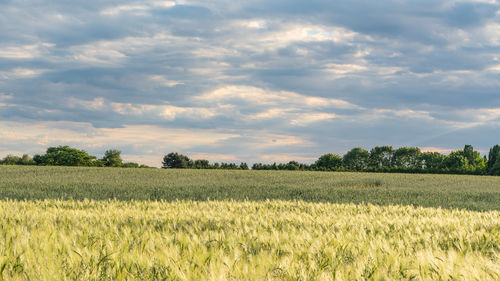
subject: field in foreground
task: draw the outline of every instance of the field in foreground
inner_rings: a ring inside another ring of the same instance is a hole
[[[233,280],[500,280],[500,215],[498,211],[478,212],[404,206],[387,206],[274,201],[262,202],[235,201],[209,202],[183,201],[175,202],[72,201],[5,201],[0,201],[0,280]]]
[[[30,200],[35,199],[82,199],[105,200],[109,199],[126,200],[164,200],[168,201],[185,200],[204,201],[208,199],[215,200],[261,201],[269,199],[274,200],[302,200],[310,202],[352,203],[369,203],[379,205],[408,205],[476,210],[481,211],[500,210],[500,177],[460,175],[385,174],[365,173],[308,172],[288,171],[241,171],[219,170],[177,170],[65,167],[48,167],[0,166],[0,199]]]

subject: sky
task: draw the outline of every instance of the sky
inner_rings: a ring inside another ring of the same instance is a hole
[[[175,151],[196,159],[230,162],[286,162],[292,160],[309,163],[326,153],[343,154],[355,146],[369,149],[378,145],[417,146],[427,151],[449,152],[470,144],[484,155],[493,144],[500,143],[500,1],[490,0],[460,1],[442,0],[378,0],[297,1],[293,0],[135,1],[18,1],[0,0],[0,155],[43,154],[49,146],[69,145],[98,156],[108,149],[121,149],[124,160],[159,166],[164,155]]]

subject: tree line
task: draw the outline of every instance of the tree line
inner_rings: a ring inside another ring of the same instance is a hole
[[[251,170],[296,170],[319,171],[350,171],[383,172],[436,173],[468,174],[483,175],[500,175],[500,145],[493,146],[489,151],[488,156],[483,156],[470,145],[465,145],[462,150],[453,151],[448,155],[435,152],[423,152],[417,147],[402,147],[395,149],[391,146],[376,146],[369,151],[358,147],[352,149],[342,156],[332,153],[328,153],[321,156],[312,164],[306,164],[293,161],[286,163],[276,163],[270,164],[256,163],[252,165]],[[9,155],[0,160],[0,164],[9,165],[76,166],[145,168],[149,166],[131,162],[124,163],[119,150],[113,149],[107,150],[101,159],[90,155],[85,151],[67,146],[48,147],[45,154],[31,157],[25,153],[22,157]],[[162,168],[220,169],[247,170],[251,168],[244,162],[239,164],[231,163],[211,163],[207,160],[192,160],[187,156],[173,152],[163,156]]]
[[[138,168],[145,168],[149,166],[139,164],[134,162],[126,162],[124,163],[121,157],[121,151],[114,149],[107,150],[102,158],[99,159],[95,156],[90,155],[85,151],[67,146],[59,146],[55,147],[49,147],[44,155],[35,155],[31,158],[28,154],[24,154],[22,157],[9,155],[0,160],[0,164],[7,165],[29,165],[52,166],[79,166],[102,167],[115,167]]]
[[[352,149],[342,156],[332,153],[328,153],[321,156],[312,164],[306,164],[293,161],[286,163],[276,163],[270,164],[256,163],[252,165],[251,170],[296,170],[319,171],[354,171],[377,172],[434,173],[464,174],[485,175],[500,175],[500,146],[496,145],[490,149],[488,156],[481,157],[480,153],[474,150],[472,145],[465,145],[462,150],[453,151],[448,155],[435,152],[423,152],[417,147],[402,147],[395,149],[391,146],[376,146],[369,151],[358,147]],[[246,163],[236,164],[218,163],[210,164],[208,160],[191,160],[187,156],[176,153],[170,153],[163,158],[163,168],[222,169],[250,169]]]

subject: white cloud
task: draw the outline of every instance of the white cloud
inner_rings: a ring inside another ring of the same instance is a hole
[[[348,73],[364,71],[367,70],[367,67],[363,65],[351,64],[326,64],[325,67],[326,67],[326,71],[335,74],[344,74]]]
[[[115,148],[124,151],[123,155],[124,161],[132,161],[154,166],[160,166],[162,156],[169,152],[176,151],[187,155],[195,159],[206,159],[212,161],[226,161],[233,162],[248,161],[248,159],[256,159],[262,155],[261,151],[269,149],[311,146],[312,143],[297,136],[248,130],[236,132],[208,129],[188,129],[168,128],[146,125],[125,126],[120,128],[96,128],[85,122],[51,122],[25,123],[0,121],[0,139],[3,147],[0,151],[4,153],[18,151],[7,148],[19,146],[28,147],[21,152],[33,154],[42,153],[50,146],[67,145],[85,150],[95,155],[101,154],[107,149]],[[210,147],[214,150],[220,151],[228,144],[236,145],[247,148],[237,154],[214,152],[199,152],[200,147]],[[298,160],[303,158],[294,158]]]
[[[360,109],[361,107],[340,99],[317,97],[307,96],[292,92],[286,91],[274,91],[248,86],[236,86],[232,85],[219,88],[215,90],[196,97],[194,99],[202,102],[216,104],[231,104],[233,101],[238,100],[258,105],[269,106],[278,106],[286,108],[290,107],[301,108],[328,108],[351,109]]]
[[[308,3],[304,11],[300,10],[304,3],[257,3],[250,1],[216,1],[182,0],[178,1],[132,0],[98,5],[89,1],[82,6],[59,3],[34,6],[24,1],[11,1],[3,7],[0,52],[0,90],[13,98],[0,100],[1,120],[80,120],[101,126],[118,127],[132,124],[159,124],[184,128],[221,127],[239,136],[250,129],[265,136],[270,131],[297,137],[298,141],[251,137],[248,147],[262,148],[267,153],[282,153],[287,145],[302,145],[309,140],[338,140],[327,145],[319,144],[314,148],[338,145],[359,138],[368,145],[376,139],[386,138],[389,145],[407,136],[408,127],[416,128],[415,134],[432,135],[437,130],[498,126],[498,111],[483,108],[498,102],[496,93],[500,87],[500,56],[497,51],[500,44],[499,11],[496,17],[484,9],[495,9],[484,5],[473,6],[474,16],[455,23],[460,1],[448,1],[421,6],[407,1],[363,3],[362,10],[354,3]],[[33,141],[49,145],[52,135],[47,134],[25,143],[28,148]],[[179,4],[178,14],[160,13]],[[217,153],[208,145],[195,151]],[[384,132],[395,124],[399,131]],[[127,155],[137,155],[134,151],[126,150]],[[483,3],[493,3],[492,0],[476,0]],[[145,156],[152,148],[144,149]]]
[[[270,109],[248,116],[249,119],[253,119],[257,120],[262,119],[267,119],[282,118],[286,117],[289,113],[289,112],[295,110],[292,108],[270,108]]]
[[[4,47],[0,47],[0,58],[19,59],[23,59],[32,58],[38,55],[39,53],[38,46],[36,45],[26,45],[22,46],[16,46]]]
[[[173,87],[177,85],[181,85],[185,83],[181,82],[182,81],[169,80],[165,77],[161,75],[152,75],[151,77],[150,75],[150,80],[151,80],[162,85],[169,87]]]
[[[8,106],[8,104],[2,102],[2,101],[6,101],[10,99],[12,99],[12,95],[7,95],[3,93],[0,92],[0,106]]]
[[[218,113],[213,109],[209,108],[195,107],[181,107],[169,105],[146,105],[142,104],[120,103],[111,103],[111,107],[113,111],[122,115],[131,115],[142,116],[146,115],[155,116],[162,118],[162,119],[171,121],[177,119],[175,118],[184,117],[192,119],[206,119],[214,116]]]
[[[120,128],[95,128],[88,123],[80,122],[47,122],[33,123],[5,122],[0,122],[0,137],[4,146],[16,142],[21,142],[32,143],[40,148],[50,145],[73,144],[88,148],[105,147],[110,148],[118,146],[125,146],[138,144],[146,150],[149,149],[158,152],[164,150],[168,151],[177,150],[185,150],[197,145],[213,145],[218,142],[240,136],[237,134],[219,132],[212,130],[165,128],[147,125],[141,126],[127,126]]]
[[[175,6],[176,4],[176,2],[174,1],[153,1],[152,4],[153,6],[157,7],[170,8]]]
[[[106,42],[101,42],[96,44],[82,45],[70,48],[70,52],[72,53],[72,58],[79,63],[84,63],[94,65],[116,65],[123,61],[124,58],[126,58],[126,55],[115,49],[107,48]]]
[[[500,64],[498,65],[492,66],[487,69],[494,72],[496,72],[500,73]]]
[[[9,71],[0,71],[0,79],[24,78],[32,78],[38,76],[43,73],[49,71],[45,69],[40,69],[20,68],[15,68]]]
[[[100,14],[106,16],[116,16],[122,13],[132,13],[136,15],[145,15],[145,12],[155,8],[172,8],[177,4],[173,1],[154,1],[150,2],[146,1],[141,1],[136,4],[122,5],[115,6],[106,8],[100,11]]]
[[[337,116],[336,114],[326,113],[303,113],[305,114],[300,114],[295,117],[297,118],[292,120],[289,122],[293,125],[304,126],[314,122],[329,120],[336,118]]]
[[[129,116],[144,117],[149,117],[171,121],[177,118],[182,117],[193,119],[206,119],[217,115],[216,110],[212,108],[196,107],[182,107],[165,104],[161,105],[141,104],[112,102],[108,101],[101,97],[88,101],[71,97],[66,100],[66,105],[70,108],[77,108],[95,111],[111,111],[121,115]]]
[[[253,19],[251,20],[239,20],[235,21],[235,24],[246,28],[255,29],[263,29],[267,27],[267,23],[265,20],[261,19]]]
[[[150,9],[150,7],[146,5],[120,5],[118,6],[117,6],[106,8],[100,11],[101,16],[102,15],[111,16],[115,16],[123,12],[138,12],[144,11]]]
[[[90,101],[82,100],[71,97],[66,100],[68,108],[84,108],[90,110],[103,110],[107,105],[106,101],[102,97],[96,98]]]
[[[436,119],[435,118],[431,116],[431,112],[422,110],[402,109],[396,109],[398,110],[390,109],[375,109],[374,112],[376,114],[380,114],[381,118],[383,115],[384,117],[390,115],[398,117],[403,117],[413,119],[422,119],[431,121]]]
[[[265,36],[255,39],[269,46],[278,47],[286,46],[293,42],[314,42],[331,41],[337,43],[347,43],[353,40],[358,34],[355,32],[342,27],[304,24],[287,24],[282,30],[270,33]]]

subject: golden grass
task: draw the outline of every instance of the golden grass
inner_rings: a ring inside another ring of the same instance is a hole
[[[0,201],[0,280],[262,280],[500,280],[500,213],[496,211],[480,212],[404,206],[386,206],[275,201],[260,202],[212,201],[205,202],[183,201],[172,202],[130,201],[15,201]]]

